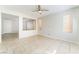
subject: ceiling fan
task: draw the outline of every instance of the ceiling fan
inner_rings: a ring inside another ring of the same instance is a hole
[[[39,12],[37,13],[42,14],[42,12],[47,11],[49,10],[43,9],[42,9],[40,5],[37,5],[37,9],[31,12]]]

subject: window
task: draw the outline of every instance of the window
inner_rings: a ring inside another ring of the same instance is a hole
[[[32,19],[23,18],[23,30],[35,30],[36,28],[36,20]]]
[[[73,30],[73,20],[71,15],[67,15],[65,16],[64,17],[64,32],[72,32]]]

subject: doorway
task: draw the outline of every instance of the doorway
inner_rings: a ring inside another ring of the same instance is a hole
[[[14,15],[4,13],[0,14],[2,15],[2,41],[6,41],[11,40],[19,39],[19,17]]]

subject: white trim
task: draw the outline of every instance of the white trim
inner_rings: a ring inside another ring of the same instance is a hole
[[[41,36],[47,37],[52,39],[61,40],[72,43],[77,44],[79,44],[79,43],[72,41],[60,38],[51,36],[44,34],[37,34],[39,35],[43,35]]]

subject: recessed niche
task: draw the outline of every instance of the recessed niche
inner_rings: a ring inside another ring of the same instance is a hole
[[[23,30],[35,30],[36,28],[36,20],[35,19],[23,18]]]

